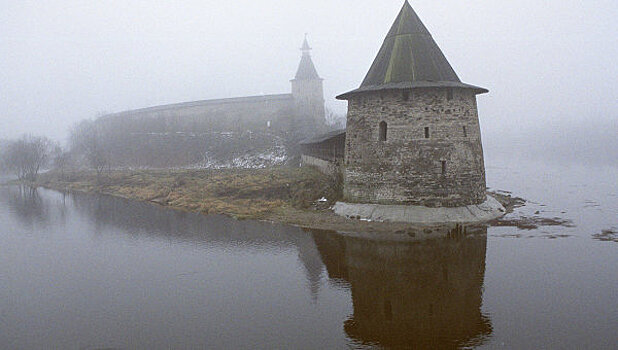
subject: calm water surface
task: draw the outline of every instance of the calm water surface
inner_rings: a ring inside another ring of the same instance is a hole
[[[276,348],[489,348],[528,349],[536,348],[611,349],[618,347],[618,242],[593,239],[605,229],[618,229],[618,169],[532,164],[516,167],[494,163],[487,171],[491,188],[509,190],[534,202],[511,216],[535,215],[571,219],[576,227],[550,226],[528,231],[509,227],[490,227],[485,235],[420,243],[379,242],[274,224],[202,216],[163,209],[152,205],[102,196],[67,195],[47,190],[0,186],[0,349],[84,349],[117,348],[127,349]]]

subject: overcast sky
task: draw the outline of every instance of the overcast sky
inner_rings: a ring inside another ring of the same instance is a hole
[[[369,68],[387,32],[403,4],[403,0],[325,0],[147,1],[50,1],[0,0],[0,138],[10,138],[24,132],[47,135],[59,139],[66,137],[67,128],[76,121],[104,112],[113,112],[155,105],[206,99],[289,92],[289,81],[293,76],[300,58],[299,48],[305,32],[309,33],[315,65],[324,80],[327,107],[344,114],[347,104],[335,101],[334,96],[358,87]],[[490,88],[490,93],[479,97],[480,116],[484,132],[496,133],[540,124],[549,127],[565,122],[604,121],[615,126],[618,119],[618,24],[618,0],[485,1],[475,0],[417,0],[411,2],[463,82]]]

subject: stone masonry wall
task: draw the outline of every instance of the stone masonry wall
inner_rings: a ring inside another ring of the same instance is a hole
[[[424,88],[405,91],[393,90],[374,92],[353,96],[349,101],[347,123],[344,186],[345,201],[366,203],[423,205],[431,207],[449,207],[479,204],[485,201],[486,182],[476,97],[471,89],[451,89],[452,97],[446,88]],[[386,122],[386,141],[380,141],[380,122]]]

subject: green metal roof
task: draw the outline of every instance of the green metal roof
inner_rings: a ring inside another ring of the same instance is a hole
[[[422,87],[455,87],[476,89],[478,93],[489,92],[485,89],[462,83],[431,35],[407,0],[404,5],[386,37],[382,46],[360,88],[337,97],[341,99],[345,99],[352,94],[368,91]]]

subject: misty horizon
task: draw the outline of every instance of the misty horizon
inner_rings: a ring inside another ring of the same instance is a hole
[[[299,348],[616,349],[618,208],[618,39],[618,1],[437,1],[423,0],[262,1],[0,0],[0,349],[208,349]]]
[[[69,127],[80,120],[93,118],[101,114],[190,101],[289,92],[289,85],[300,59],[300,43],[307,32],[318,74],[324,79],[326,107],[338,114],[346,114],[346,103],[333,97],[359,86],[403,1],[395,0],[379,4],[367,1],[324,2],[279,4],[272,1],[223,3],[184,2],[178,5],[135,1],[127,3],[37,2],[2,2],[0,48],[5,53],[0,60],[1,87],[0,138],[9,139],[24,133],[46,135],[65,142]],[[617,130],[618,94],[612,85],[618,70],[614,62],[618,55],[616,32],[617,26],[610,16],[618,7],[614,2],[601,1],[587,7],[576,1],[549,2],[542,9],[536,2],[524,1],[513,4],[460,3],[455,1],[433,2],[419,0],[411,2],[462,81],[489,88],[490,93],[478,97],[483,138],[494,139],[548,126],[546,137],[560,139],[564,130],[584,126],[583,131],[593,139],[604,132],[584,128],[592,121],[606,129]]]

